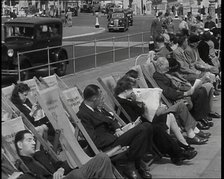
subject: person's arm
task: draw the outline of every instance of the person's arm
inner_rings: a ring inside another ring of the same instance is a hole
[[[102,137],[98,137],[96,133],[94,124],[91,122],[94,120],[94,116],[87,114],[86,115],[86,111],[82,111],[81,113],[80,110],[77,114],[78,117],[81,121],[84,127],[91,138],[97,147],[98,148],[103,148],[109,146],[114,141],[115,137],[116,136],[112,137],[114,136],[108,132],[109,133],[106,133],[107,136]]]
[[[171,81],[169,84],[169,80],[167,77],[167,79],[161,75],[157,72],[156,71],[153,75],[153,77],[157,83],[160,88],[163,89],[163,93],[165,97],[173,101],[175,101],[179,99],[184,97],[184,92],[180,91],[176,89],[172,86]]]

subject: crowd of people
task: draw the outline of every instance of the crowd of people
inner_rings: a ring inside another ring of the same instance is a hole
[[[115,116],[111,111],[107,111],[104,107],[104,96],[101,88],[95,84],[90,84],[86,86],[83,92],[83,101],[79,107],[77,115],[85,129],[96,146],[102,152],[94,157],[80,168],[72,169],[69,167],[67,162],[56,162],[49,158],[43,148],[36,152],[36,142],[33,135],[30,131],[26,130],[20,131],[15,135],[15,146],[18,154],[30,171],[29,173],[22,173],[14,169],[9,170],[9,167],[2,157],[2,176],[9,179],[20,178],[24,179],[33,178],[59,179],[64,178],[115,178],[112,168],[112,163],[126,177],[130,179],[153,178],[146,164],[152,158],[148,157],[158,155],[156,150],[164,156],[169,158],[174,165],[183,165],[185,160],[192,160],[198,153],[192,145],[202,145],[206,144],[212,134],[202,130],[207,130],[213,126],[212,118],[221,118],[220,114],[212,111],[213,98],[219,94],[220,79],[221,75],[220,68],[220,59],[215,49],[219,49],[219,42],[220,34],[215,27],[208,15],[208,20],[204,25],[198,17],[183,17],[180,23],[178,32],[175,33],[172,17],[166,16],[159,12],[157,17],[152,23],[151,28],[151,32],[154,42],[154,49],[150,49],[152,54],[146,62],[153,64],[155,71],[152,76],[162,90],[162,92],[172,105],[168,107],[166,104],[161,103],[152,119],[147,118],[147,104],[141,101],[138,101],[133,89],[140,88],[139,83],[139,78],[140,74],[135,70],[130,70],[116,82],[116,86],[113,90],[114,96],[130,117],[133,124],[139,117],[142,122],[126,131],[122,129],[120,124],[115,120]],[[49,140],[51,141],[55,135],[54,129],[46,116],[37,120],[35,117],[36,110],[40,108],[39,104],[32,104],[27,97],[30,90],[27,84],[19,83],[14,87],[11,98],[12,103],[22,112],[35,127],[42,126],[44,130],[48,131]],[[129,146],[128,150],[111,162],[110,158],[103,152],[119,145],[120,146]],[[123,113],[120,113],[120,117],[126,123],[130,123]],[[201,82],[195,88],[195,82]],[[186,137],[182,132],[186,132]]]

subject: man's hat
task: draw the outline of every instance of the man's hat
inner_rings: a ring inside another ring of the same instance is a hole
[[[200,41],[200,37],[197,35],[193,34],[189,36],[188,41],[190,43],[194,43]]]

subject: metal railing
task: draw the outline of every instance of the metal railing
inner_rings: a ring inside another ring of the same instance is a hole
[[[67,74],[75,73],[80,71],[105,65],[110,63],[114,63],[122,60],[127,59],[133,58],[143,53],[148,52],[148,42],[150,34],[149,32],[140,32],[142,33],[130,34],[126,35],[117,37],[113,37],[104,39],[74,43],[66,45],[50,47],[34,50],[22,52],[17,52],[18,68],[18,79],[21,80],[21,73],[34,70],[43,68],[47,68],[47,74],[51,75],[53,70],[55,69],[55,65],[65,62],[69,62],[69,69],[67,69]],[[21,69],[20,63],[20,56],[30,53],[38,52],[43,53],[40,51],[47,51],[48,60],[47,58],[47,64],[44,64],[27,68]],[[68,58],[64,60],[53,62],[51,62],[50,55],[51,57],[50,50],[57,48],[62,48],[66,49],[68,53]],[[84,49],[81,47],[86,47]]]

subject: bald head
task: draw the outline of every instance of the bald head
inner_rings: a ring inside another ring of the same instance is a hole
[[[165,73],[169,71],[169,64],[168,60],[164,57],[160,57],[155,61],[154,62],[155,68],[157,72],[161,73]]]

